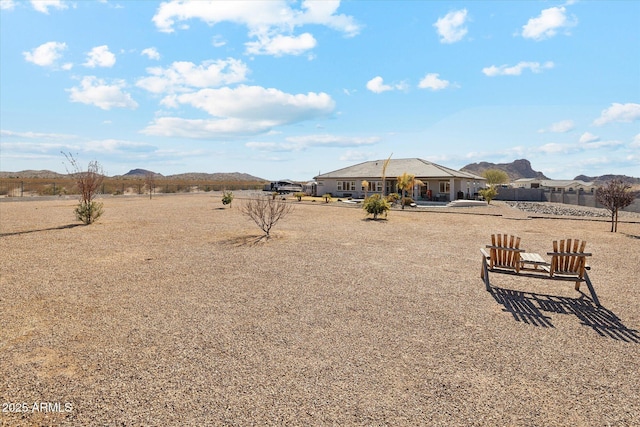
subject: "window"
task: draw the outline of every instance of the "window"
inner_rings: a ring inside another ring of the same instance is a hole
[[[450,182],[448,181],[440,181],[439,184],[439,192],[442,193],[449,193],[450,191]]]
[[[382,181],[376,181],[376,191],[378,192],[382,192],[383,190],[383,188]]]
[[[337,181],[337,190],[340,191],[355,191],[356,187],[356,185],[355,181]]]

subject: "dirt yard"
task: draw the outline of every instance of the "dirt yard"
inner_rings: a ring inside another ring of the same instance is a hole
[[[274,228],[271,240],[256,242],[260,230],[240,212],[241,199],[234,200],[232,208],[223,208],[218,194],[104,198],[104,215],[95,225],[77,226],[72,214],[76,200],[0,201],[0,424],[10,426],[35,425],[93,426],[97,425],[180,426],[249,425],[640,426],[640,218],[624,217],[617,234],[610,233],[606,220],[567,218],[528,219],[527,214],[501,204],[489,207],[392,211],[386,221],[368,221],[361,209],[336,203],[296,203],[296,210]],[[603,308],[595,307],[585,286],[582,294],[571,284],[492,274],[493,291],[487,292],[480,277],[480,248],[488,243],[491,232],[520,235],[524,249],[546,255],[554,239],[577,238],[588,241],[592,281]]]

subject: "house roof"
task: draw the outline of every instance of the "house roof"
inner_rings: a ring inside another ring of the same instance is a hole
[[[391,159],[386,170],[386,176],[391,179],[401,176],[404,173],[414,174],[418,179],[449,179],[454,178],[474,180],[485,180],[485,178],[473,174],[452,169],[418,158],[408,158],[406,159]],[[334,171],[319,175],[315,177],[316,180],[321,179],[341,178],[350,179],[382,179],[382,166],[386,160],[376,160],[361,163]]]

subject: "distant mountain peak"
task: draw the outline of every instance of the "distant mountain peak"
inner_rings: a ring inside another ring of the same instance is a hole
[[[480,176],[485,171],[489,169],[498,169],[507,173],[511,181],[524,178],[549,179],[541,172],[535,171],[532,167],[530,161],[526,159],[517,159],[510,163],[501,163],[497,164],[488,162],[482,162],[469,164],[460,169],[463,171],[470,172]]]
[[[156,173],[155,172],[144,169],[137,168],[131,170],[122,176],[130,177],[143,176],[149,175],[147,174],[160,175]]]

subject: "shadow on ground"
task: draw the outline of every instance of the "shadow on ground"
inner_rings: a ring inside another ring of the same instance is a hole
[[[69,224],[61,226],[42,229],[31,230],[15,232],[5,233],[0,233],[0,237],[4,237],[11,236],[20,235],[39,232],[57,230],[61,230],[73,228],[80,226],[84,226],[85,224],[76,223],[74,224]]]
[[[515,320],[535,326],[546,327],[554,327],[549,313],[574,315],[580,320],[582,325],[589,327],[602,336],[617,340],[640,344],[640,335],[639,331],[627,328],[622,322],[612,311],[601,306],[599,307],[584,293],[578,298],[561,297],[550,295],[525,292],[496,287],[492,287],[490,292],[496,301],[504,306],[503,310],[512,314]]]
[[[224,246],[225,245],[236,247],[253,246],[257,245],[261,243],[265,243],[270,240],[274,238],[274,236],[269,236],[264,235],[253,235],[241,236],[227,239],[221,242]]]

